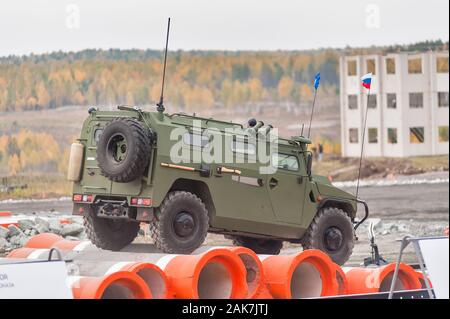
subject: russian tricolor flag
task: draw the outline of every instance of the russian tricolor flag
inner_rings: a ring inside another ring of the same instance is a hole
[[[365,75],[361,78],[361,82],[362,86],[368,89],[370,89],[372,80],[372,73],[369,73]]]

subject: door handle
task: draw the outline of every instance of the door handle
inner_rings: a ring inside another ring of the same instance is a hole
[[[272,190],[274,188],[278,185],[278,180],[274,178],[271,178],[269,182],[269,186]]]

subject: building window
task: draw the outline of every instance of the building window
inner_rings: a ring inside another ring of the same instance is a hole
[[[356,128],[350,128],[349,131],[349,142],[352,143],[358,143],[359,137],[358,133],[358,129]]]
[[[358,99],[357,95],[348,95],[348,105],[349,109],[357,109],[358,107]]]
[[[449,105],[449,92],[438,92],[438,106],[441,107],[448,107]]]
[[[449,61],[447,57],[438,57],[436,60],[436,68],[438,73],[449,73]]]
[[[387,129],[388,137],[388,143],[391,144],[397,144],[398,140],[397,139],[397,129],[395,128],[389,128]]]
[[[372,73],[374,75],[376,74],[375,63],[375,59],[369,59],[367,60],[366,61],[366,65],[367,73]]]
[[[386,70],[387,74],[395,74],[396,72],[396,68],[395,59],[393,58],[386,58]]]
[[[370,95],[368,99],[368,108],[375,109],[376,109],[377,105],[377,95],[375,94],[370,94]]]
[[[373,143],[378,143],[378,129],[376,128],[369,128],[368,131],[368,142],[372,144]]]
[[[449,127],[447,126],[439,126],[438,128],[439,138],[439,142],[449,142]]]
[[[416,144],[423,143],[424,143],[424,127],[411,127],[410,130],[410,143]]]
[[[409,104],[410,108],[423,108],[423,93],[409,93]]]
[[[347,66],[348,76],[356,76],[357,74],[357,62],[354,60],[347,62]]]
[[[396,94],[394,93],[388,93],[387,96],[387,108],[396,109],[397,105]]]
[[[422,73],[422,59],[420,58],[415,58],[413,59],[409,59],[408,62],[408,73],[413,74],[418,74]]]

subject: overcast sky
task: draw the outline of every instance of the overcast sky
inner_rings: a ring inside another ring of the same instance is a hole
[[[0,11],[0,55],[39,53],[60,50],[66,51],[90,48],[147,48],[162,49],[167,17],[172,16],[171,49],[265,50],[289,49],[310,49],[324,47],[362,46],[407,43],[429,39],[441,39],[447,41],[449,37],[449,0],[376,0],[370,1],[350,0],[154,0],[9,0],[1,2]]]

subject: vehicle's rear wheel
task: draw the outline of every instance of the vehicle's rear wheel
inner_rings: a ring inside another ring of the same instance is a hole
[[[141,176],[144,172],[149,162],[151,146],[151,133],[142,126],[136,119],[128,118],[116,118],[106,125],[100,137],[97,147],[97,158],[99,167],[103,175],[115,182],[119,182],[123,183],[130,182]]]
[[[304,249],[317,249],[321,250],[330,256],[335,263],[342,265],[348,260],[352,253],[355,239],[355,235],[353,225],[351,220],[347,213],[341,209],[333,207],[328,207],[319,210],[301,241]]]
[[[238,246],[242,246],[248,248],[252,250],[258,254],[263,254],[278,255],[280,252],[283,245],[283,242],[279,240],[265,239],[246,237],[240,236],[233,239],[233,245]]]
[[[96,208],[92,208],[90,212],[84,215],[84,225],[87,236],[94,245],[102,249],[117,251],[123,248],[132,242],[136,237],[140,228],[139,222],[131,220],[121,220],[117,219],[101,218],[96,215]]]
[[[155,213],[155,217],[150,224],[150,233],[155,242],[157,248],[167,253],[189,254],[199,247],[205,241],[209,226],[209,219],[207,210],[203,202],[194,194],[184,191],[174,191],[169,193]]]

